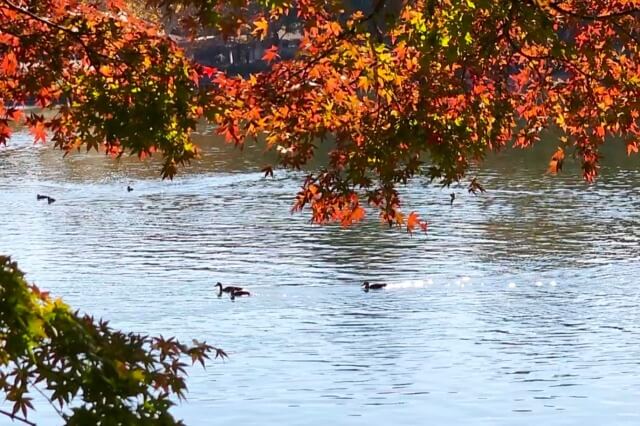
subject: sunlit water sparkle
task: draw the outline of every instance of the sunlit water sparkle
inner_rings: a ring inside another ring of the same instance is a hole
[[[34,282],[82,310],[111,320],[113,326],[135,331],[206,340],[227,350],[231,359],[190,370],[188,400],[173,411],[188,424],[339,425],[411,425],[640,424],[640,325],[639,318],[640,170],[636,160],[616,159],[603,165],[602,178],[593,186],[585,185],[574,170],[555,178],[543,174],[547,153],[499,155],[477,172],[489,192],[475,198],[462,187],[442,190],[419,179],[403,190],[407,206],[430,221],[427,237],[382,228],[373,217],[357,228],[311,226],[307,216],[288,214],[302,175],[279,172],[274,180],[263,178],[261,154],[237,153],[215,143],[205,144],[204,158],[171,183],[159,180],[157,164],[132,160],[115,162],[98,155],[77,154],[64,159],[49,147],[34,146],[21,134],[0,151],[0,248],[14,257]],[[215,281],[249,287],[253,296],[234,300],[216,297]],[[42,425],[61,423],[46,405],[38,403],[36,419]],[[389,283],[385,290],[363,292],[360,285],[364,280]],[[52,205],[36,201],[36,193],[49,194],[58,200]],[[449,192],[458,194],[453,206],[449,206]]]

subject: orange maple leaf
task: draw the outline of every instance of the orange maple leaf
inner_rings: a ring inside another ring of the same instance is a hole
[[[36,143],[39,141],[44,142],[42,143],[46,142],[46,133],[47,135],[46,126],[43,120],[38,120],[30,127],[30,131],[34,136],[35,140],[33,141]]]
[[[1,120],[0,121],[0,145],[6,145],[6,141],[8,140],[12,133],[10,128],[6,123]]]
[[[426,228],[422,226],[422,222],[419,217],[419,215],[415,212],[411,212],[408,217],[406,222],[407,232],[412,235],[414,228],[415,230],[416,226],[420,226],[423,230],[426,230]]]
[[[353,224],[353,223],[361,221],[365,217],[365,212],[363,208],[359,206],[352,209],[347,208],[338,215],[341,219],[340,218],[342,227],[347,227]]]
[[[261,40],[265,39],[268,33],[268,29],[269,25],[268,21],[263,17],[260,18],[260,19],[254,22],[255,27],[256,27],[252,32],[253,35],[260,38]]]
[[[272,46],[272,47],[266,50],[262,58],[265,61],[270,63],[280,58],[279,53],[278,55],[278,50],[277,46]]]
[[[329,30],[333,35],[338,36],[339,36],[342,31],[342,29],[341,25],[337,22],[331,22],[328,24]]]
[[[361,207],[357,206],[353,211],[351,215],[351,219],[355,222],[361,221],[364,218],[365,214],[365,210]]]
[[[213,76],[218,73],[218,69],[214,67],[202,66],[201,69],[201,73],[203,76],[207,76],[211,80]]]
[[[25,115],[23,111],[18,109],[12,109],[7,112],[7,114],[14,122],[18,122],[23,120],[25,117]]]
[[[550,160],[547,172],[554,175],[561,171],[563,163],[565,156],[564,152],[562,148],[558,148]]]
[[[113,71],[111,67],[107,65],[101,65],[99,68],[99,73],[105,77],[109,77],[113,75]]]
[[[0,62],[0,71],[7,76],[12,76],[16,73],[18,65],[17,59],[15,54],[11,50],[5,54]]]

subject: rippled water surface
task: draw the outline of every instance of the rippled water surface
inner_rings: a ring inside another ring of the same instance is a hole
[[[508,152],[490,159],[476,172],[489,191],[475,198],[460,187],[446,190],[419,180],[404,189],[407,205],[430,220],[429,235],[410,238],[402,232],[381,227],[374,218],[353,229],[311,226],[306,215],[289,215],[290,206],[301,181],[301,174],[276,173],[276,179],[265,179],[259,171],[266,161],[262,152],[248,149],[242,154],[213,142],[204,143],[204,158],[171,183],[159,180],[157,164],[128,159],[117,163],[97,154],[77,154],[64,159],[49,147],[33,146],[25,135],[17,135],[0,153],[0,251],[13,255],[32,280],[86,312],[109,318],[114,326],[140,332],[204,339],[227,350],[231,359],[190,370],[188,401],[174,410],[187,424],[336,425],[507,425],[640,424],[640,227],[640,171],[638,157],[627,159],[612,150],[603,163],[602,178],[592,186],[582,183],[575,165],[555,179],[544,175],[544,161],[555,148],[551,142],[530,153]],[[217,281],[250,287],[254,297],[234,301],[216,297],[212,285]],[[390,283],[386,291],[365,293],[357,286],[365,279]],[[60,423],[46,405],[40,403],[36,420],[44,425]],[[56,197],[54,205],[36,201],[37,192]],[[449,192],[458,193],[453,207],[449,205]]]

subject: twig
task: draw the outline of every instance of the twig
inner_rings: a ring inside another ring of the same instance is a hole
[[[13,420],[16,420],[21,422],[30,426],[37,426],[37,424],[33,422],[29,421],[25,418],[18,417],[7,411],[0,409],[0,414],[3,414],[7,416]]]
[[[617,22],[612,22],[612,23],[617,29],[621,31],[630,38],[635,41],[635,42],[640,44],[640,37],[639,37],[635,35],[630,31],[625,28]]]
[[[66,27],[60,25],[55,23],[32,12],[13,3],[9,0],[2,0],[8,7],[20,13],[28,16],[33,19],[42,23],[48,26],[50,26],[78,37],[81,35],[78,32]]]
[[[32,387],[46,400],[49,402],[52,407],[61,418],[64,419],[64,413],[59,409],[55,405],[53,401],[40,389],[33,383],[32,382]]]
[[[572,10],[567,10],[559,6],[559,3],[555,2],[549,2],[549,7],[554,10],[558,12],[574,18],[589,21],[604,21],[608,20],[636,14],[636,13],[640,12],[640,8],[633,8],[622,11],[601,15],[582,15],[576,12],[570,11]]]
[[[368,21],[374,18],[382,9],[385,6],[386,0],[377,0],[377,1],[372,11],[364,20],[364,21]]]
[[[0,0],[10,8],[21,14],[25,15],[32,19],[63,32],[69,34],[77,40],[77,41],[87,53],[90,61],[93,62],[95,56],[110,60],[109,56],[90,48],[82,38],[84,34],[51,21],[15,4],[9,0]]]

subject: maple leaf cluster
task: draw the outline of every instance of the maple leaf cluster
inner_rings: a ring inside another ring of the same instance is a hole
[[[195,341],[190,345],[183,344],[173,338],[152,337],[115,330],[105,321],[75,312],[59,299],[54,299],[24,279],[24,274],[10,258],[0,255],[0,334],[2,338],[0,348],[0,389],[12,411],[0,410],[0,414],[25,424],[34,425],[27,417],[34,408],[31,395],[38,390],[48,400],[66,425],[124,424],[128,425],[151,424],[174,425],[182,424],[168,412],[175,400],[184,398],[186,387],[185,377],[186,359],[203,364],[211,355],[225,359],[228,355],[221,349]],[[84,404],[76,404],[80,399]]]
[[[609,137],[622,138],[630,154],[638,150],[640,69],[639,56],[640,14],[638,1],[567,1],[563,2],[469,1],[444,0],[407,2],[375,1],[369,10],[349,10],[315,1],[295,2],[296,12],[303,23],[298,58],[276,62],[268,72],[246,78],[219,77],[222,90],[215,98],[222,111],[217,117],[218,131],[235,144],[249,137],[265,139],[268,147],[278,150],[284,167],[300,168],[314,156],[320,142],[332,144],[328,168],[308,177],[296,199],[295,211],[310,205],[315,222],[350,221],[349,211],[360,217],[361,199],[379,208],[382,220],[400,225],[410,224],[401,210],[396,187],[421,174],[447,185],[460,180],[473,162],[481,161],[488,152],[508,146],[528,147],[538,141],[543,130],[555,125],[562,131],[561,146],[551,161],[549,171],[557,174],[568,149],[581,161],[585,179],[592,181],[597,175],[600,145]],[[255,21],[255,32],[263,34],[270,20],[263,17]],[[275,49],[271,49],[268,60],[274,59]]]
[[[198,156],[189,136],[199,118],[214,124],[215,132],[237,146],[252,138],[278,153],[280,166],[299,170],[315,156],[321,143],[330,146],[327,166],[306,178],[292,209],[310,208],[314,222],[339,222],[346,226],[363,218],[365,205],[377,208],[383,221],[412,229],[427,228],[415,214],[403,214],[397,188],[416,176],[425,176],[446,185],[461,180],[471,164],[508,145],[525,148],[537,143],[543,130],[553,126],[561,131],[560,145],[550,162],[549,173],[559,172],[566,152],[581,161],[584,178],[591,182],[598,174],[600,146],[607,140],[622,139],[629,154],[637,152],[640,133],[640,5],[637,0],[498,1],[494,0],[372,0],[367,7],[357,7],[364,2],[305,0],[236,1],[152,0],[146,2],[165,17],[179,21],[185,35],[209,34],[239,42],[259,42],[265,46],[263,60],[271,65],[266,72],[238,77],[192,63],[158,27],[129,13],[126,4],[114,0],[98,4],[68,0],[0,0],[0,143],[7,143],[13,121],[25,121],[38,141],[50,138],[62,149],[101,148],[116,156],[130,151],[143,157],[158,149],[165,157],[163,176],[173,177],[179,165]],[[299,37],[298,50],[294,59],[281,59],[277,42],[269,42],[293,16]],[[25,118],[17,107],[31,101],[45,107],[56,106],[56,117],[49,119],[33,114]]]
[[[190,139],[190,134],[202,113],[198,69],[175,44],[153,25],[126,12],[125,5],[115,1],[103,4],[62,0],[40,1],[4,1],[0,2],[0,144],[6,144],[16,123],[29,125],[36,142],[52,141],[55,146],[67,152],[83,148],[100,150],[117,157],[127,152],[144,157],[160,149],[165,158],[162,174],[166,177],[174,176],[178,167],[197,156],[197,149]],[[33,112],[27,115],[22,110],[27,104],[54,111],[51,117]]]

